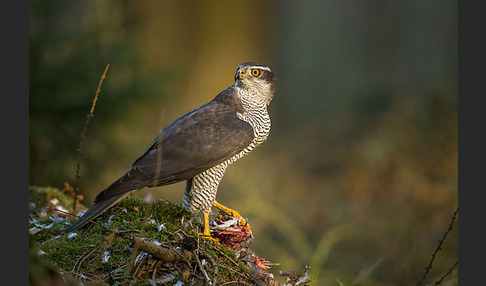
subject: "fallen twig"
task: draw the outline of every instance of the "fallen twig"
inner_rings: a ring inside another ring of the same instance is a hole
[[[215,286],[217,282],[218,266],[218,265],[214,259],[214,258],[207,254],[203,252],[199,252],[199,255],[203,256],[205,258],[210,262],[213,267],[213,276],[212,285]],[[208,278],[206,272],[204,271],[207,279]],[[200,265],[201,267],[203,266],[201,265]],[[199,264],[199,259],[198,262]]]
[[[116,229],[112,229],[105,226],[95,221],[88,219],[85,218],[74,214],[72,214],[68,212],[61,210],[50,207],[49,210],[54,211],[56,211],[73,217],[87,221],[111,231],[116,231]]]
[[[79,271],[79,269],[81,265],[87,257],[88,257],[94,252],[101,247],[102,244],[99,245],[89,250],[82,254],[82,255],[75,263],[71,271],[72,272],[76,274],[76,276],[78,275]],[[77,266],[77,270],[75,271],[76,266]]]
[[[155,244],[140,238],[135,237],[133,246],[134,248],[148,253],[152,255],[157,258],[167,262],[194,261],[194,257],[192,253],[186,250],[182,249],[179,251],[175,251],[172,249],[161,247]]]
[[[198,265],[205,278],[207,283],[209,284],[207,285],[213,285],[213,282],[212,284],[211,280],[208,275],[199,258],[198,259],[198,255],[194,255],[194,256],[196,259]]]

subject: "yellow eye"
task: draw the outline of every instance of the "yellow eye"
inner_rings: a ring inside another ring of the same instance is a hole
[[[251,72],[252,75],[256,77],[260,75],[260,70],[258,69],[252,69]]]

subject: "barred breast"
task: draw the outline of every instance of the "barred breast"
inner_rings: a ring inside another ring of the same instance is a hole
[[[238,154],[224,162],[197,175],[186,183],[186,188],[182,202],[182,206],[187,210],[191,212],[195,212],[204,211],[209,212],[216,197],[218,186],[228,166],[246,155],[266,140],[270,131],[271,123],[266,104],[255,100],[250,96],[245,95],[240,93],[238,94],[245,112],[236,114],[242,120],[249,123],[254,132],[254,138],[250,145]]]

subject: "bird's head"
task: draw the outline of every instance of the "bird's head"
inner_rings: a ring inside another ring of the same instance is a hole
[[[238,66],[235,76],[235,85],[239,87],[247,90],[253,95],[258,97],[262,100],[267,104],[269,104],[272,98],[275,91],[275,85],[276,79],[274,74],[268,66],[267,66],[252,62],[247,62]]]

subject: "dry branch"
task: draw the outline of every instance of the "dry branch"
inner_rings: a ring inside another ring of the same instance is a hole
[[[192,253],[184,249],[178,250],[162,247],[150,242],[140,238],[135,237],[133,247],[138,250],[146,252],[152,255],[156,258],[168,262],[179,262],[194,261],[194,257]]]
[[[434,285],[437,286],[441,284],[444,278],[448,276],[448,275],[452,273],[452,272],[457,266],[458,265],[458,261],[456,260],[455,264],[437,281],[436,281]]]
[[[79,173],[80,169],[80,165],[83,153],[84,142],[85,136],[89,122],[93,115],[94,110],[103,81],[106,77],[106,74],[110,65],[108,63],[101,78],[89,113],[83,127],[83,130],[80,137],[80,142],[78,150],[77,148],[78,155],[76,167],[76,180],[74,185],[74,189],[75,195],[73,206],[73,214],[77,213],[76,212],[76,207],[79,190],[79,186],[78,188],[80,177]]]
[[[456,210],[452,217],[447,230],[444,233],[442,237],[439,241],[437,247],[433,253],[430,261],[428,265],[425,269],[425,271],[422,277],[417,283],[416,285],[419,286],[425,279],[429,272],[432,267],[434,261],[437,254],[442,248],[441,248],[444,241],[448,234],[452,229],[458,213],[458,209],[456,209]]]
[[[111,231],[114,231],[114,229],[112,229],[95,221],[88,219],[84,218],[84,217],[69,213],[65,211],[57,209],[52,208],[48,208],[52,211],[60,212],[61,213],[74,217],[78,219],[81,219],[87,221],[104,228]]]

